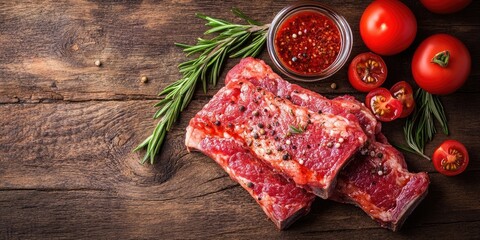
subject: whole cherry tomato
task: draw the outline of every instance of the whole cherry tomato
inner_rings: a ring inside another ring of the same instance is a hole
[[[465,82],[470,74],[471,66],[471,59],[469,51],[461,41],[451,35],[445,34],[436,34],[427,38],[419,45],[414,54],[411,66],[414,79],[419,86],[431,94],[441,94],[443,95],[452,93],[461,87]]]
[[[378,88],[371,91],[367,94],[366,101],[366,106],[370,109],[377,119],[381,121],[387,122],[388,121],[392,121],[400,117],[402,113],[402,108],[403,108],[402,104],[400,100],[396,99],[391,95],[390,91],[384,88]]]
[[[471,0],[420,0],[420,1],[429,11],[440,14],[447,14],[457,12],[461,10],[471,3],[473,1]]]
[[[410,115],[412,112],[415,106],[415,101],[414,99],[412,87],[408,83],[404,81],[401,81],[397,83],[390,89],[390,91],[393,97],[401,101],[401,102],[403,106],[402,111],[402,115],[401,113],[400,118],[404,118]]]
[[[463,172],[466,168],[469,162],[469,156],[465,146],[461,143],[455,140],[446,140],[437,148],[433,154],[432,160],[435,168],[437,171],[447,176],[452,176],[457,175]]]
[[[404,50],[410,46],[416,36],[417,28],[417,22],[415,17],[409,8],[401,2],[397,0],[378,0],[371,3],[365,10],[360,21],[360,34],[364,42],[369,49],[374,52],[381,55],[394,55]]]
[[[352,86],[359,91],[366,92],[370,91],[381,86],[384,82],[387,76],[388,71],[386,65],[381,57],[371,52],[363,53],[356,56],[352,61],[349,67],[348,72],[348,78]]]

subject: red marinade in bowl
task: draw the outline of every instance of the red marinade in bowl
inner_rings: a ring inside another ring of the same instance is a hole
[[[341,46],[341,40],[339,30],[330,18],[318,12],[306,10],[298,12],[290,16],[281,24],[275,36],[275,49],[281,61],[289,70],[302,75],[306,75],[317,74],[321,72],[331,65],[337,57]]]

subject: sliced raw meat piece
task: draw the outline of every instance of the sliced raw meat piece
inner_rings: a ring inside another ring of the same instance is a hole
[[[326,199],[330,196],[335,185],[338,173],[344,166],[350,158],[366,141],[366,136],[356,121],[352,121],[346,118],[329,114],[318,114],[307,109],[293,104],[287,100],[276,97],[271,93],[256,87],[248,81],[236,81],[228,84],[218,92],[204,108],[190,121],[190,125],[197,129],[205,129],[206,133],[213,135],[231,137],[245,142],[254,154],[274,168],[289,177],[298,185],[306,188],[318,196]],[[187,141],[191,137],[187,134]]]
[[[302,216],[308,213],[315,196],[301,188],[297,187],[294,183],[289,181],[250,153],[247,147],[240,142],[233,139],[221,138],[206,135],[204,129],[196,129],[190,126],[187,130],[189,136],[186,140],[187,147],[196,149],[215,160],[229,175],[232,179],[240,184],[257,202],[261,206],[263,210],[279,229],[285,229]]]
[[[361,103],[351,96],[342,96],[332,100],[326,98],[314,92],[295,84],[292,84],[284,80],[278,75],[272,71],[272,69],[261,60],[250,58],[241,59],[241,62],[231,69],[228,73],[225,80],[226,84],[231,81],[240,80],[247,80],[251,82],[255,85],[263,88],[278,96],[289,100],[295,104],[306,107],[316,112],[319,111],[343,116],[350,119],[354,116],[370,139],[381,130],[381,126],[372,113]]]
[[[364,148],[360,154],[356,154],[355,157],[340,174],[335,191],[331,199],[342,202],[354,204],[358,206],[382,226],[396,231],[400,228],[407,217],[426,195],[428,191],[429,179],[427,173],[408,173],[403,155],[393,147],[379,142],[375,142]]]
[[[357,153],[351,165],[341,172],[334,194],[333,199],[338,201],[352,203],[360,207],[371,217],[383,226],[397,231],[406,218],[427,193],[429,182],[427,173],[409,173],[403,156],[396,149],[389,145],[384,135],[379,132],[380,126],[367,108],[350,96],[340,97],[330,100],[316,93],[289,83],[273,72],[271,68],[262,61],[251,58],[244,59],[227,74],[226,82],[247,80],[258,86],[266,89],[276,95],[284,97],[299,105],[307,107],[311,110],[338,114],[350,118],[351,114],[355,115],[369,138],[369,147],[362,149],[362,153]],[[386,171],[378,175],[372,175],[375,167],[384,166]],[[377,153],[382,153],[382,158],[377,157]],[[377,193],[385,194],[381,199]],[[363,170],[368,168],[370,171]]]

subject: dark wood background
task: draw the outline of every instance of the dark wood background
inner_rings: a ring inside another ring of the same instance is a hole
[[[176,65],[186,59],[174,42],[192,43],[205,32],[204,22],[194,17],[197,12],[237,21],[229,11],[230,7],[238,7],[254,18],[267,23],[289,2],[278,1],[139,1],[74,1],[1,1],[0,6],[0,239],[51,238],[249,238],[330,238],[347,239],[480,238],[480,173],[479,150],[480,146],[479,93],[480,24],[479,20],[480,2],[476,1],[459,13],[444,16],[430,13],[417,1],[405,1],[418,19],[418,33],[414,44],[403,53],[385,58],[389,69],[387,87],[403,79],[413,84],[410,67],[413,51],[420,42],[431,34],[445,32],[455,35],[467,45],[472,57],[472,72],[466,84],[457,93],[442,97],[449,121],[451,137],[438,134],[426,150],[427,155],[444,139],[451,138],[461,140],[468,148],[471,162],[466,172],[456,177],[446,177],[436,172],[431,163],[414,155],[406,154],[409,169],[414,172],[427,171],[431,178],[430,193],[409,218],[401,231],[394,233],[381,228],[359,209],[353,206],[318,199],[313,206],[312,212],[285,231],[278,231],[250,196],[211,160],[199,153],[187,153],[184,143],[185,129],[189,120],[223,84],[209,90],[207,94],[198,91],[193,101],[170,133],[155,165],[139,165],[142,153],[132,153],[131,149],[151,133],[156,122],[150,119],[155,110],[152,106],[159,98],[155,95],[164,87],[180,77]],[[346,17],[352,28],[355,40],[351,58],[367,49],[360,38],[358,28],[360,16],[370,1],[327,1]],[[360,101],[365,98],[348,85],[345,66],[336,75],[322,82],[301,85],[331,97],[346,93],[355,95]],[[403,142],[402,121],[384,124],[384,132],[392,142]],[[239,61],[233,58],[226,66],[226,71]],[[259,57],[271,63],[265,50]],[[333,81],[340,87],[336,91],[329,88]],[[98,58],[103,63],[100,68],[93,64]],[[148,83],[140,83],[143,75],[149,78]]]

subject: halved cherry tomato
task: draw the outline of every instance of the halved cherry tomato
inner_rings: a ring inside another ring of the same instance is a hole
[[[384,88],[377,88],[368,93],[366,99],[366,106],[370,109],[377,119],[381,121],[392,121],[396,119],[401,116],[403,107],[401,101],[394,98],[388,90]]]
[[[469,156],[465,146],[461,143],[455,140],[446,140],[437,148],[433,154],[432,158],[435,169],[439,172],[447,176],[454,176],[459,174],[463,172],[466,168],[469,162]]]
[[[358,55],[353,59],[349,67],[348,73],[348,77],[350,82],[353,87],[359,91],[366,92],[370,91],[381,86],[384,82],[387,76],[387,67],[385,63],[381,57],[375,54],[370,52],[366,52]]]
[[[402,111],[402,115],[401,113],[400,118],[403,118],[409,116],[413,110],[415,106],[415,104],[412,87],[408,83],[404,81],[401,81],[397,83],[390,89],[390,91],[393,97],[401,101],[401,102],[403,106]]]

